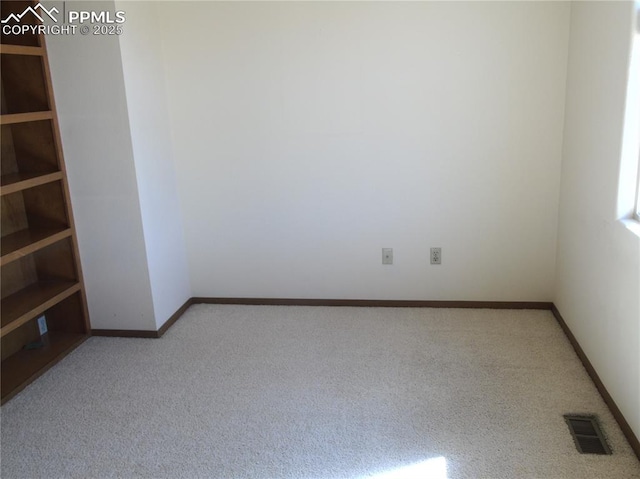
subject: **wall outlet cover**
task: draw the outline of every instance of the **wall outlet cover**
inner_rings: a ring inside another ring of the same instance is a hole
[[[48,332],[47,321],[46,323],[46,318],[43,314],[43,316],[40,316],[37,320],[39,331],[41,336],[47,333]]]
[[[441,248],[439,247],[432,247],[434,248],[430,248],[430,263],[433,264],[441,264]]]

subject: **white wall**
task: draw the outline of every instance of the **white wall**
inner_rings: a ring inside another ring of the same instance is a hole
[[[159,6],[167,69],[167,87],[193,294],[197,296],[548,301],[553,300],[569,5],[561,2],[425,2],[265,3],[163,2]],[[428,257],[430,246],[443,247],[443,265],[430,267]],[[394,247],[394,266],[381,266],[381,247]]]
[[[566,113],[559,224],[556,305],[636,435],[640,438],[640,237],[617,218],[619,174],[620,170],[630,41],[632,33],[633,9],[631,2],[575,2],[571,11],[571,30],[567,88]]]
[[[162,33],[155,26],[154,4],[135,2],[92,2],[67,2],[67,9],[94,11],[125,10],[126,18],[122,36],[92,35],[48,36],[47,42],[76,223],[92,328],[111,329],[156,330],[191,297],[180,207],[175,179],[172,145],[167,110],[161,42],[155,37]]]
[[[176,184],[170,127],[166,102],[166,97],[164,64],[160,38],[162,32],[156,25],[156,5],[150,2],[116,2],[116,8],[126,12],[126,22],[123,26],[124,34],[120,36],[122,63],[142,220],[157,329],[191,297],[181,211]]]
[[[92,329],[156,329],[141,217],[138,187],[136,178],[118,38],[111,36],[49,35],[46,39],[78,238]],[[113,2],[91,2],[85,9],[113,9]],[[82,9],[82,3],[74,1],[74,8]]]

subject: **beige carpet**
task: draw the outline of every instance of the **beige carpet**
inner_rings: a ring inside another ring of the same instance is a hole
[[[289,478],[453,479],[458,478],[640,478],[640,465],[549,311],[231,306],[195,305],[160,339],[93,338],[2,408],[1,455],[2,478]],[[614,453],[610,456],[579,455],[562,416],[565,412],[598,414]]]

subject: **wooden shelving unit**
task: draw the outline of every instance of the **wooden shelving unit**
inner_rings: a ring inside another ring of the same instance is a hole
[[[1,388],[2,403],[9,399],[76,347],[89,336],[90,328],[69,193],[44,38],[38,35],[2,36],[0,46],[2,87],[0,125],[1,161],[0,184],[1,210],[1,302],[0,306]],[[2,19],[12,13],[21,14],[32,2],[4,0],[0,3]],[[41,316],[45,316],[48,332],[41,336],[37,321]]]

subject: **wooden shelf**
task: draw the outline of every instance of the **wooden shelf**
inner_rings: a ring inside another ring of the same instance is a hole
[[[63,173],[59,171],[45,174],[41,173],[15,173],[4,175],[3,174],[0,180],[1,187],[0,190],[0,196],[17,192],[26,189],[38,186],[55,181],[63,179]]]
[[[43,337],[44,348],[29,350],[22,350],[2,361],[1,370],[1,395],[3,404],[74,349],[90,336],[85,333],[69,333],[52,331]]]
[[[33,56],[44,56],[44,50],[42,47],[36,46],[14,45],[10,44],[0,44],[0,53],[3,54],[28,55]]]
[[[43,313],[48,309],[80,290],[80,284],[76,282],[51,280],[52,281],[41,281],[31,285],[7,297],[2,300],[2,309],[0,337],[2,337],[16,329],[28,321]]]
[[[36,121],[47,120],[51,120],[53,117],[53,112],[49,110],[47,111],[32,112],[24,113],[8,114],[4,114],[0,116],[0,125],[4,125],[20,123]]]
[[[11,262],[35,252],[65,238],[69,237],[72,233],[71,229],[64,225],[61,225],[57,227],[53,227],[36,229],[28,229],[19,231],[2,238],[0,266],[3,266]]]

